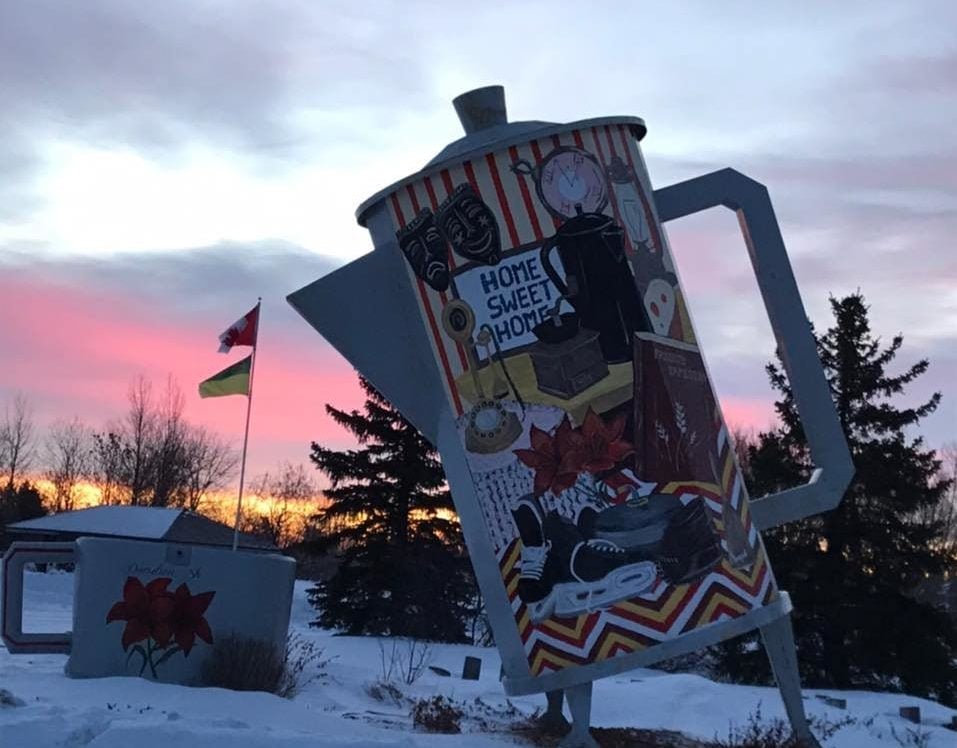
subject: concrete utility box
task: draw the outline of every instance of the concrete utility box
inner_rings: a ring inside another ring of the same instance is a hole
[[[66,674],[77,677],[140,675],[163,682],[195,684],[203,664],[217,638],[230,634],[256,639],[284,648],[289,622],[295,573],[295,560],[277,554],[238,552],[220,548],[144,541],[82,537],[74,543],[14,543],[4,556],[2,632],[5,645],[12,653],[67,652]],[[75,562],[75,587],[72,632],[30,633],[22,632],[23,569],[28,562]]]

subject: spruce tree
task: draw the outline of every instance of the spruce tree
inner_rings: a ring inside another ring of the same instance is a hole
[[[24,481],[16,487],[9,485],[0,489],[0,553],[16,538],[5,529],[6,525],[26,520],[42,517],[46,515],[41,494],[31,483]]]
[[[402,636],[437,641],[465,642],[466,621],[472,612],[477,592],[442,467],[431,444],[365,380],[359,377],[366,396],[363,411],[346,412],[327,405],[329,416],[354,434],[360,448],[337,452],[312,442],[310,459],[328,478],[332,486],[324,492],[330,504],[315,517],[319,548],[334,551],[338,562],[335,574],[311,589],[308,596],[320,613],[313,625],[339,629],[345,633]]]
[[[818,350],[856,469],[855,478],[837,509],[763,533],[780,588],[790,591],[794,604],[794,627],[805,686],[896,690],[957,703],[957,626],[942,610],[916,600],[913,592],[920,581],[954,566],[954,559],[944,552],[946,530],[929,509],[944,500],[950,483],[939,479],[940,461],[912,430],[939,406],[940,392],[918,406],[904,407],[897,401],[907,387],[929,369],[925,359],[894,375],[888,372],[903,343],[899,334],[886,346],[871,334],[867,307],[860,293],[830,301],[836,324],[817,338]],[[761,434],[749,450],[750,490],[756,498],[806,481],[813,468],[786,375],[779,365],[767,365],[771,385],[782,395],[776,406],[780,427]],[[767,672],[763,652],[738,639],[721,647],[721,665],[730,676],[747,679]]]

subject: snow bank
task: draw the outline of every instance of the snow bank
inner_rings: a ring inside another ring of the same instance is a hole
[[[407,703],[379,702],[368,696],[367,685],[381,677],[383,653],[378,639],[343,637],[307,626],[314,615],[306,599],[307,582],[297,582],[291,624],[294,631],[323,649],[324,675],[291,701],[264,694],[172,686],[135,678],[76,680],[63,676],[64,656],[10,655],[0,646],[0,686],[26,703],[22,706],[0,706],[0,745],[4,748],[44,748],[56,746],[89,746],[93,748],[167,748],[170,744],[211,748],[313,748],[318,745],[328,748],[484,748],[516,744],[508,735],[473,732],[456,736],[432,735],[413,731]],[[730,721],[743,725],[758,705],[765,720],[785,716],[775,689],[718,684],[698,676],[639,670],[595,683],[594,725],[669,729],[704,738],[726,737]],[[899,747],[890,727],[903,739],[913,726],[897,716],[900,705],[921,706],[928,748],[954,748],[957,736],[943,727],[957,712],[928,701],[894,694],[807,691],[808,712],[833,722],[849,715],[858,723],[840,730],[827,744],[835,748]],[[418,698],[440,693],[461,702],[483,701],[485,712],[504,713],[508,705],[498,681],[499,659],[494,649],[448,645],[432,646],[431,663],[460,675],[466,654],[482,658],[482,678],[475,682],[442,677],[428,670],[413,686],[401,686],[409,698]],[[71,622],[72,574],[28,574],[26,607],[35,621],[68,631]],[[543,697],[524,697],[510,700],[525,715],[543,705]],[[847,699],[847,711],[828,706],[814,696],[824,694]]]

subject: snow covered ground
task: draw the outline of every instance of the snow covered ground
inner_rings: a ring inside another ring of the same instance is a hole
[[[382,677],[382,659],[377,639],[342,637],[307,627],[313,613],[306,600],[307,582],[297,582],[292,628],[323,649],[324,673],[292,701],[261,693],[245,693],[164,685],[137,678],[74,680],[62,674],[66,656],[11,655],[0,645],[0,688],[9,691],[23,705],[0,707],[0,747],[5,748],[44,748],[56,746],[88,746],[96,748],[165,748],[170,745],[209,748],[325,747],[486,748],[518,743],[507,731],[480,732],[476,721],[463,722],[464,735],[434,735],[413,730],[408,704],[377,701],[367,694],[367,685]],[[784,716],[776,690],[719,684],[694,675],[669,675],[650,670],[640,670],[595,683],[593,722],[596,726],[658,728],[678,731],[705,739],[727,736],[729,724],[743,725],[759,705],[764,720]],[[826,744],[835,748],[868,748],[907,745],[941,748],[957,747],[957,734],[943,727],[957,712],[929,701],[893,694],[806,691],[808,712],[831,723],[851,715],[857,722],[838,731]],[[493,723],[506,724],[508,704],[498,681],[499,661],[495,650],[464,646],[432,646],[432,664],[460,674],[466,654],[482,658],[481,680],[473,682],[426,672],[412,687],[402,687],[411,699],[441,693],[485,713]],[[69,630],[71,623],[72,574],[29,574],[27,584],[28,628],[35,630]],[[920,706],[924,722],[919,730],[926,738],[909,738],[908,730],[916,727],[898,717],[899,706]],[[527,715],[544,704],[542,696],[511,699],[516,708]],[[848,710],[834,708],[815,697],[820,694],[847,699]],[[474,706],[476,697],[485,704],[480,710]]]

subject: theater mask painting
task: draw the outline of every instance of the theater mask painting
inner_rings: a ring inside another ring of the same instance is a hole
[[[436,227],[433,213],[425,208],[408,224],[395,233],[399,246],[406,258],[413,273],[435,291],[442,292],[449,287],[449,277],[448,252],[446,242]]]
[[[489,207],[476,193],[469,183],[462,183],[452,191],[438,208],[438,223],[440,230],[456,253],[465,260],[490,265],[498,264],[501,254],[501,244],[499,228],[494,215]]]

